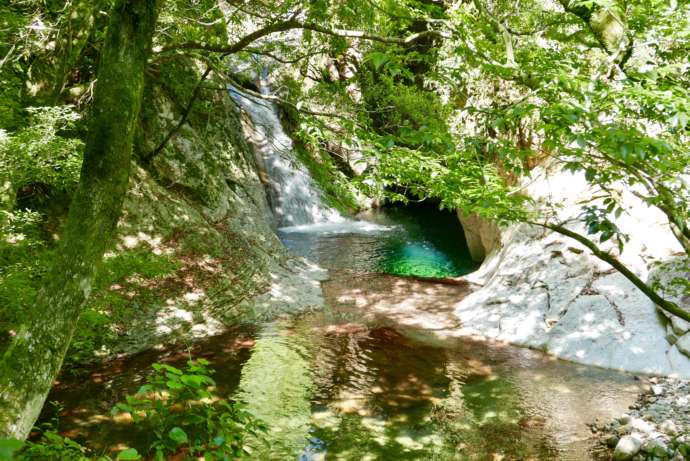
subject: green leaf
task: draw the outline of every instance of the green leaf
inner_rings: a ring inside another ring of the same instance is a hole
[[[225,442],[225,438],[223,436],[219,435],[213,438],[213,445],[217,447],[218,447],[222,446]]]
[[[165,364],[164,365],[163,363],[162,368],[171,373],[177,375],[181,375],[183,374],[182,370],[179,369],[175,367]]]
[[[8,461],[13,459],[14,452],[22,448],[25,442],[20,440],[14,439],[0,439],[0,461]]]
[[[170,439],[174,441],[179,445],[180,444],[187,443],[188,441],[188,437],[185,431],[179,427],[173,427],[168,434]]]
[[[371,61],[377,71],[379,68],[390,60],[388,56],[384,53],[378,52],[372,52],[369,56],[369,60]]]
[[[183,375],[180,379],[182,383],[188,386],[196,388],[200,388],[205,381],[206,381],[205,376],[199,375]]]
[[[120,461],[128,461],[139,460],[142,458],[141,457],[137,450],[133,448],[129,448],[119,453],[116,459]]]

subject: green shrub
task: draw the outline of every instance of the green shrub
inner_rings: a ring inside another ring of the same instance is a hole
[[[150,436],[147,455],[157,460],[164,460],[171,455],[184,452],[185,459],[227,460],[240,458],[251,451],[249,438],[262,440],[266,429],[265,425],[243,409],[239,403],[221,398],[214,393],[215,381],[211,378],[212,370],[208,368],[209,362],[203,359],[188,361],[184,371],[166,364],[153,364],[154,373],[135,395],[127,396],[125,402],[118,403],[113,409],[113,415],[123,412],[131,414],[134,423],[147,429]],[[119,459],[139,459],[139,453],[133,448],[119,454]]]
[[[37,441],[23,441],[12,439],[0,439],[0,461],[54,461],[58,460],[65,461],[106,461],[110,458],[96,456],[86,447],[71,439],[60,435],[58,429],[58,418],[56,417],[34,429],[42,434]],[[57,402],[49,402],[55,409],[56,416],[62,410],[62,406]]]

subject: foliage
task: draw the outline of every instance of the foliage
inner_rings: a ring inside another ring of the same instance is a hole
[[[51,257],[52,252],[42,237],[41,226],[44,217],[38,212],[28,210],[8,213],[4,226],[0,226],[0,349],[4,348],[4,343],[10,330],[24,319],[27,308],[33,303]]]
[[[221,398],[214,393],[215,382],[211,377],[212,371],[208,368],[209,362],[203,359],[189,360],[184,371],[167,364],[153,364],[154,373],[135,395],[126,396],[126,402],[118,403],[113,409],[112,414],[126,412],[130,414],[135,424],[150,429],[151,438],[147,450],[158,460],[163,460],[174,454],[183,452],[186,459],[225,460],[239,458],[252,451],[248,441],[249,436],[261,438],[261,434],[267,430],[264,424],[245,411],[239,403]],[[131,449],[120,454],[118,459],[138,459],[136,452]]]
[[[181,454],[183,460],[228,460],[241,458],[252,452],[251,442],[263,441],[267,426],[244,410],[240,403],[221,398],[214,391],[215,383],[211,376],[213,371],[205,359],[188,360],[185,370],[166,364],[153,364],[154,372],[134,395],[129,395],[112,409],[112,414],[129,413],[135,425],[149,435],[143,456],[135,447],[119,451],[115,460],[140,460],[145,456],[157,460],[164,460]],[[58,459],[72,461],[108,461],[111,457],[99,456],[87,447],[59,434],[57,417],[40,426],[41,437],[36,441],[0,440],[0,461],[52,461]],[[59,414],[61,407],[56,401],[51,403],[57,406],[55,414]]]
[[[34,429],[40,433],[40,437],[34,441],[22,441],[10,439],[0,439],[0,461],[52,461],[56,460],[77,461],[108,461],[110,458],[96,456],[86,447],[71,439],[60,435],[58,427],[59,422],[57,416]],[[63,407],[57,402],[50,402],[55,408],[55,414],[59,414]]]
[[[137,310],[143,305],[158,303],[153,289],[146,287],[146,281],[151,282],[174,273],[180,265],[169,255],[157,255],[147,248],[139,248],[120,252],[106,259],[98,271],[94,285],[94,293],[80,318],[65,361],[66,366],[82,365],[94,360],[104,353],[109,351],[116,342],[122,326],[127,324]],[[41,213],[28,210],[10,212],[7,221],[0,231],[1,238],[0,243],[0,348],[2,348],[7,334],[26,319],[29,307],[34,303],[50,262],[54,254],[54,245],[45,239],[43,228],[46,217]],[[116,284],[121,284],[128,292],[133,290],[139,295],[133,300],[128,299],[122,289],[120,293],[109,288]]]
[[[9,179],[16,189],[28,184],[41,183],[58,190],[67,191],[76,187],[80,172],[83,143],[80,139],[62,135],[73,130],[80,117],[70,106],[59,106],[57,107],[38,107],[26,109],[31,116],[28,125],[5,139],[0,139],[0,176]]]
[[[180,265],[168,255],[157,255],[147,248],[139,248],[118,253],[106,259],[99,269],[94,284],[94,293],[88,302],[79,320],[65,360],[66,366],[83,366],[111,352],[124,328],[140,308],[147,305],[154,305],[159,302],[153,289],[147,288],[146,285],[174,273]],[[113,291],[111,287],[118,284],[122,286],[121,290]],[[127,296],[126,292],[135,292],[136,296]]]

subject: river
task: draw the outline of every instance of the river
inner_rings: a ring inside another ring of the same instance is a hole
[[[330,270],[331,279],[323,283],[326,306],[323,310],[258,325],[244,325],[194,345],[191,354],[212,360],[220,392],[246,402],[248,409],[270,425],[270,447],[253,452],[256,460],[569,460],[606,459],[607,453],[595,449],[595,440],[586,424],[597,419],[606,420],[624,413],[640,391],[639,383],[629,374],[568,363],[531,350],[449,334],[459,327],[451,307],[470,291],[471,285],[424,281],[424,277],[454,277],[474,270],[454,215],[419,206],[371,212],[358,223],[293,227],[280,231],[281,238],[293,253],[311,258]],[[137,439],[128,422],[110,417],[109,407],[140,385],[153,362],[183,363],[190,351],[163,349],[109,362],[81,377],[64,376],[49,398],[63,403],[61,430],[107,451]]]

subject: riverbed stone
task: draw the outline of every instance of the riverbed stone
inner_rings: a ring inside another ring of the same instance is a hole
[[[643,452],[650,456],[653,456],[659,458],[667,458],[669,453],[668,447],[665,443],[660,440],[656,439],[649,439],[644,442],[641,448]]]
[[[660,424],[659,429],[662,432],[670,436],[675,436],[678,434],[678,430],[676,425],[674,421],[667,419]]]
[[[617,461],[623,461],[631,459],[641,451],[642,446],[642,442],[639,437],[632,435],[621,437],[614,450],[613,459]]]

